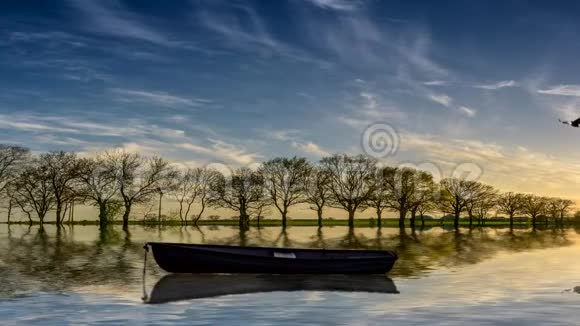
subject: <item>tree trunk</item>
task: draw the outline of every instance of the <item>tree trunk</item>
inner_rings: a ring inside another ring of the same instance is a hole
[[[322,207],[318,207],[317,209],[318,225],[320,228],[322,225],[322,221],[323,209]]]
[[[7,224],[10,224],[12,208],[12,200],[9,200],[8,206],[7,217]]]
[[[105,229],[108,221],[107,220],[107,207],[106,203],[99,203],[99,221],[100,227],[103,231]]]
[[[536,228],[536,217],[534,216],[532,216],[532,224],[534,231]]]
[[[75,204],[74,199],[72,202],[71,200],[71,205],[69,213],[69,220],[72,225],[74,222],[74,210]]]
[[[62,204],[60,200],[57,200],[56,207],[56,222],[57,228],[60,228],[61,224],[62,206]]]
[[[376,209],[377,217],[377,224],[380,229],[382,226],[382,209],[378,208]]]
[[[282,219],[282,228],[285,229],[287,225],[287,207],[286,209],[285,207],[281,213]]]
[[[402,210],[399,210],[400,215],[399,218],[399,227],[400,229],[404,229],[405,227],[405,223],[406,213],[407,213],[405,209],[400,209]]]
[[[410,222],[413,233],[415,229],[415,224],[416,212],[415,210],[411,210],[411,217]]]
[[[455,209],[454,220],[454,227],[457,231],[459,228],[459,220],[460,212],[456,210]]]
[[[126,203],[125,206],[125,210],[123,216],[123,230],[127,230],[128,228],[129,217],[130,215],[131,209],[131,205],[130,203]]]
[[[244,215],[240,215],[239,224],[240,229],[245,230],[249,229],[249,216],[246,214],[242,214]]]
[[[349,228],[353,228],[354,226],[354,222],[355,210],[353,209],[349,209],[348,212],[348,224]]]
[[[202,204],[200,212],[198,213],[194,222],[195,225],[197,226],[199,220],[200,220],[205,209],[205,204]],[[259,216],[258,217],[259,219]]]
[[[422,213],[420,215],[421,224],[421,228],[423,229],[425,225],[424,217]]]
[[[162,202],[163,192],[159,192],[159,197],[158,214],[158,220],[159,226],[161,223],[161,218],[162,206]]]

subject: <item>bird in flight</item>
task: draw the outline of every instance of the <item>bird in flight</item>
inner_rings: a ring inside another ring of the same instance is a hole
[[[573,127],[580,127],[580,118],[577,119],[573,121],[563,121],[559,119],[558,118],[559,122],[560,122],[564,124],[569,125]]]

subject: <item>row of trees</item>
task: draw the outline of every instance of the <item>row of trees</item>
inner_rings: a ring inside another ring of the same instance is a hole
[[[196,223],[203,215],[207,207],[218,207],[232,209],[238,213],[240,226],[247,227],[252,216],[259,219],[273,207],[282,216],[282,225],[286,228],[289,211],[294,205],[305,204],[317,213],[318,223],[322,225],[324,208],[331,207],[347,211],[349,227],[353,227],[356,213],[373,208],[380,227],[385,210],[399,212],[399,227],[404,227],[406,218],[410,217],[411,227],[415,226],[416,216],[424,223],[426,213],[438,211],[452,215],[457,229],[462,214],[468,214],[470,228],[475,220],[480,223],[494,212],[508,215],[512,228],[515,216],[524,215],[531,217],[534,228],[539,217],[548,217],[560,224],[574,203],[570,200],[509,192],[501,194],[491,186],[475,181],[453,178],[447,178],[435,183],[432,175],[426,172],[406,167],[379,166],[376,160],[367,156],[336,155],[324,158],[316,165],[303,158],[275,158],[265,162],[257,170],[241,167],[226,175],[208,168],[192,168],[178,169],[161,157],[144,157],[138,154],[121,151],[109,151],[87,158],[80,158],[73,152],[53,152],[33,155],[23,147],[0,145],[0,194],[7,204],[8,220],[16,206],[32,221],[34,214],[42,224],[48,212],[54,211],[59,226],[67,216],[72,221],[75,202],[98,207],[100,224],[103,228],[115,214],[122,212],[124,227],[127,227],[132,208],[136,205],[147,203],[155,198],[159,199],[159,217],[161,217],[161,203],[165,194],[179,204],[178,215],[183,224]]]

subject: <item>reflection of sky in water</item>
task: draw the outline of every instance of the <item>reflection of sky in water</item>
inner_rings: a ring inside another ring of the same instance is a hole
[[[461,237],[438,229],[412,234],[409,230],[403,241],[397,229],[383,229],[380,243],[376,240],[377,229],[355,229],[355,242],[345,227],[326,228],[322,230],[323,243],[328,247],[341,247],[354,243],[363,247],[396,247],[402,256],[391,276],[401,294],[341,293],[309,291],[261,293],[216,297],[158,305],[145,305],[140,303],[141,291],[142,242],[155,240],[200,242],[203,236],[206,242],[239,244],[240,233],[236,228],[204,228],[201,233],[192,228],[186,232],[178,228],[165,230],[133,228],[129,240],[123,232],[113,232],[99,240],[96,227],[78,227],[61,232],[60,245],[54,228],[48,227],[45,236],[39,237],[35,228],[26,236],[26,226],[12,226],[9,241],[6,226],[0,226],[0,277],[3,281],[0,297],[0,324],[19,323],[56,324],[63,320],[73,323],[89,323],[105,320],[111,323],[129,321],[139,324],[179,323],[184,324],[237,324],[241,321],[249,321],[253,324],[294,324],[298,322],[316,324],[375,325],[393,322],[442,324],[493,323],[520,324],[524,322],[575,324],[580,316],[577,308],[580,303],[580,295],[563,291],[580,284],[580,237],[573,229],[566,232],[519,230],[512,237],[507,230],[463,231]],[[278,228],[253,229],[245,235],[249,244],[288,244],[306,247],[321,243],[317,228],[296,228],[281,236]],[[150,258],[147,285],[150,289],[161,274]]]

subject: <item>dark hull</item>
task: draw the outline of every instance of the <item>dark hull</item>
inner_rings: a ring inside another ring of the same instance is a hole
[[[183,300],[222,296],[223,295],[235,295],[281,291],[324,291],[386,293],[399,293],[393,281],[383,275],[279,275],[257,274],[199,274],[195,275],[181,274],[171,274],[165,276],[156,283],[149,296],[144,299],[148,303],[160,303]]]
[[[390,251],[366,250],[330,250],[248,247],[220,246],[168,243],[147,243],[152,249],[155,260],[161,268],[170,273],[250,273],[257,274],[261,273],[278,274],[383,274],[391,270],[397,258],[396,254]]]

